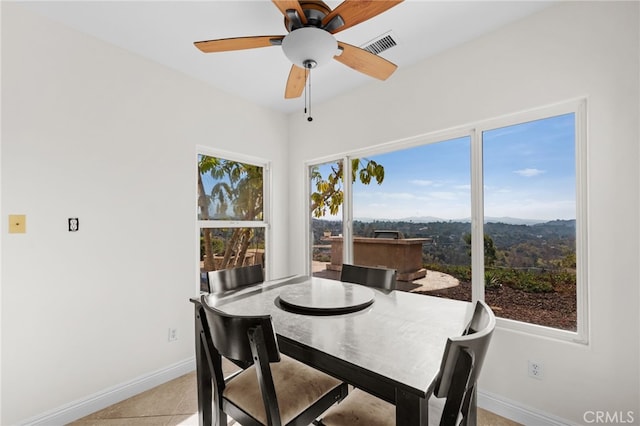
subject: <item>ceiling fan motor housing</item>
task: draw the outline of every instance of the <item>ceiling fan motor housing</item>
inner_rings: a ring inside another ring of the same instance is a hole
[[[310,68],[327,63],[338,53],[338,45],[334,36],[330,33],[322,29],[314,27],[303,27],[294,30],[284,37],[282,41],[282,47],[283,51],[289,60],[296,65],[302,68]]]
[[[305,16],[306,24],[303,25],[294,10],[290,10],[295,14],[291,15],[288,9],[285,17],[285,26],[288,32],[290,32],[303,26],[313,26],[321,29],[323,19],[332,11],[322,0],[308,0],[299,2],[301,8]],[[293,15],[294,19],[291,19]]]

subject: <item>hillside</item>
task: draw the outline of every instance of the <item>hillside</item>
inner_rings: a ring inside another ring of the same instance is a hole
[[[493,266],[520,268],[552,268],[562,266],[575,262],[575,220],[556,220],[541,223],[527,224],[513,224],[498,222],[489,222],[484,225],[484,232],[491,239],[496,251],[496,257]],[[427,222],[374,220],[369,222],[353,221],[354,235],[368,237],[373,237],[375,230],[392,230],[402,232],[405,238],[426,238],[430,241],[423,246],[424,263],[437,263],[453,265],[470,265],[470,247],[465,237],[471,233],[471,223],[461,221],[441,221]],[[324,230],[330,230],[334,236],[342,232],[341,222],[313,219],[314,244],[318,244]]]

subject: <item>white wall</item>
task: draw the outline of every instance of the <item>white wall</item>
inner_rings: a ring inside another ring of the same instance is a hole
[[[2,2],[2,273],[2,425],[14,424],[193,357],[192,305],[188,302],[197,289],[196,180],[196,144],[252,155],[272,161],[274,196],[274,234],[286,234],[287,217],[286,169],[288,164],[286,117],[229,96],[178,73],[49,21],[10,3]],[[6,226],[8,214],[27,214],[27,234],[8,234]],[[273,277],[287,273],[286,256],[270,256]],[[67,232],[68,217],[79,217],[81,229],[76,233]],[[286,238],[274,238],[273,253],[286,252]],[[178,328],[179,342],[167,343],[168,327]],[[252,116],[250,127],[245,124],[246,116]]]
[[[291,272],[303,272],[304,250],[301,243],[306,215],[303,199],[304,187],[303,161],[462,125],[483,119],[521,111],[583,96],[588,96],[588,202],[590,341],[588,345],[552,340],[501,329],[497,330],[481,379],[482,390],[524,407],[576,423],[586,423],[582,416],[587,410],[634,411],[635,422],[640,422],[639,360],[640,356],[638,338],[640,332],[639,301],[639,162],[639,2],[565,2],[407,69],[400,69],[386,82],[372,84],[328,103],[314,106],[314,121],[309,123],[297,116],[290,117],[291,215],[290,256]],[[544,362],[545,378],[541,381],[528,378],[526,372],[527,358]]]
[[[410,68],[398,70],[390,80],[363,88],[324,105],[314,105],[314,122],[308,123],[297,114],[286,118],[226,95],[182,75],[33,15],[10,3],[2,2],[2,77],[1,236],[2,424],[12,424],[192,357],[191,297],[196,289],[195,178],[195,145],[205,145],[271,159],[274,173],[274,252],[289,252],[288,258],[273,256],[273,276],[302,271],[305,206],[302,161],[408,137],[586,95],[589,99],[589,214],[590,344],[585,346],[497,330],[481,383],[484,391],[580,424],[585,410],[634,410],[640,420],[638,377],[640,373],[639,262],[638,87],[638,2],[564,3]],[[7,214],[27,214],[27,234],[7,234]],[[545,364],[545,379],[539,382],[526,377],[526,359],[534,356]],[[80,217],[80,233],[66,232],[66,218]],[[178,327],[181,340],[167,344],[167,328]],[[245,126],[245,116],[252,115],[252,126]]]

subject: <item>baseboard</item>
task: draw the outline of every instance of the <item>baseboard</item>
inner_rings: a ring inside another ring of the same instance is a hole
[[[28,426],[39,426],[64,425],[145,391],[195,370],[195,358],[192,357],[124,383],[109,388],[23,421],[18,424]],[[478,406],[499,415],[524,425],[549,426],[561,426],[572,425],[573,423],[561,418],[521,404],[498,395],[479,389],[478,394]]]
[[[23,421],[19,425],[38,426],[64,425],[145,391],[195,370],[195,358],[192,357],[124,383],[106,389],[96,393]]]
[[[524,425],[549,426],[560,426],[575,425],[574,423],[534,408],[525,406],[515,401],[510,400],[499,395],[484,391],[480,389],[477,396],[479,407]]]

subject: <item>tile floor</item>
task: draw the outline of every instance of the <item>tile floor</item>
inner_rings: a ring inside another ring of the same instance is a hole
[[[195,372],[192,372],[97,412],[71,423],[70,426],[198,426],[197,409],[197,396]],[[515,426],[519,424],[479,408],[478,417],[478,426]],[[229,426],[238,424],[230,420]]]

